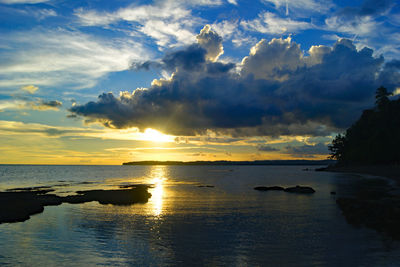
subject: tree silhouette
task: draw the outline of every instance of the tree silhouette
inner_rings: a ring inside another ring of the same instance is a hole
[[[376,100],[375,104],[379,110],[384,110],[387,106],[390,101],[388,97],[392,95],[392,93],[389,93],[385,87],[381,86],[376,91],[376,97],[375,95]]]
[[[337,160],[339,164],[391,164],[400,162],[400,98],[397,100],[389,100],[390,94],[385,87],[379,87],[376,91],[376,108],[364,110],[361,116],[351,127],[346,130],[345,134],[336,136],[332,143],[328,148],[331,152],[331,158]]]

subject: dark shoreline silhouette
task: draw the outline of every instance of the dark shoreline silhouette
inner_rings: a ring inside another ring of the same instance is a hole
[[[95,201],[99,202],[101,204],[124,205],[129,205],[137,203],[146,203],[151,196],[147,189],[150,187],[147,185],[133,185],[126,189],[102,190],[96,190],[76,191],[77,195],[62,196],[58,196],[54,194],[47,194],[54,190],[49,187],[17,188],[12,191],[4,192],[0,192],[0,223],[21,222],[28,220],[31,215],[43,212],[45,206],[55,206],[64,203],[77,204]]]
[[[186,162],[182,161],[140,161],[126,162],[121,165],[190,165],[188,166],[194,165],[198,166],[199,165],[226,165],[230,166],[235,165],[241,165],[239,166],[248,165],[252,166],[257,165],[327,165],[332,164],[336,161],[332,160],[268,160],[246,161],[228,161],[223,160],[219,161],[190,161]]]
[[[338,161],[336,163],[324,168],[315,169],[319,171],[324,171],[367,174],[386,177],[394,180],[397,185],[391,185],[383,179],[366,179],[353,197],[339,196],[336,201],[347,221],[352,225],[369,227],[387,235],[394,239],[400,240],[400,198],[400,144],[399,140],[400,132],[400,98],[390,101],[389,96],[394,95],[381,86],[376,91],[376,97],[375,107],[364,110],[360,118],[342,134],[338,134],[328,148],[331,152],[330,158]]]

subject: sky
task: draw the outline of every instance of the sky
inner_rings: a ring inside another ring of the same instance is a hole
[[[0,164],[120,164],[127,161],[156,160],[258,160],[281,159],[326,159],[329,154],[327,146],[336,134],[344,132],[360,115],[362,110],[373,106],[375,90],[383,85],[391,92],[400,93],[400,4],[396,1],[384,0],[344,1],[322,0],[169,0],[161,1],[94,0],[90,1],[36,0],[0,0]]]

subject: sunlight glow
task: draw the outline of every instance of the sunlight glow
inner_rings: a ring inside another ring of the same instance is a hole
[[[174,137],[169,135],[164,134],[156,130],[149,128],[148,128],[144,131],[143,136],[143,140],[151,141],[156,142],[174,142]]]
[[[166,166],[153,166],[152,169],[151,174],[152,178],[153,178],[151,183],[155,186],[154,187],[151,192],[152,196],[151,201],[153,205],[153,213],[155,216],[159,216],[162,214],[163,208],[163,198],[164,192],[163,183],[167,180],[165,176],[165,170]]]

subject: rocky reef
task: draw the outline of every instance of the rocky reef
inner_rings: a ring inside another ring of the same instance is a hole
[[[315,190],[311,187],[306,186],[302,186],[296,185],[298,186],[283,188],[285,187],[277,186],[272,186],[266,187],[268,186],[262,186],[254,187],[254,190],[263,191],[282,191],[291,193],[310,194],[315,193]]]
[[[135,185],[127,189],[105,190],[97,190],[77,191],[76,195],[62,196],[58,196],[54,194],[48,194],[53,191],[50,187],[16,188],[7,192],[0,192],[0,223],[13,222],[21,222],[29,219],[31,215],[43,212],[45,206],[58,205],[65,203],[77,204],[87,202],[96,201],[101,204],[124,205],[130,205],[136,203],[146,203],[151,196],[151,195],[148,191],[148,185]]]

